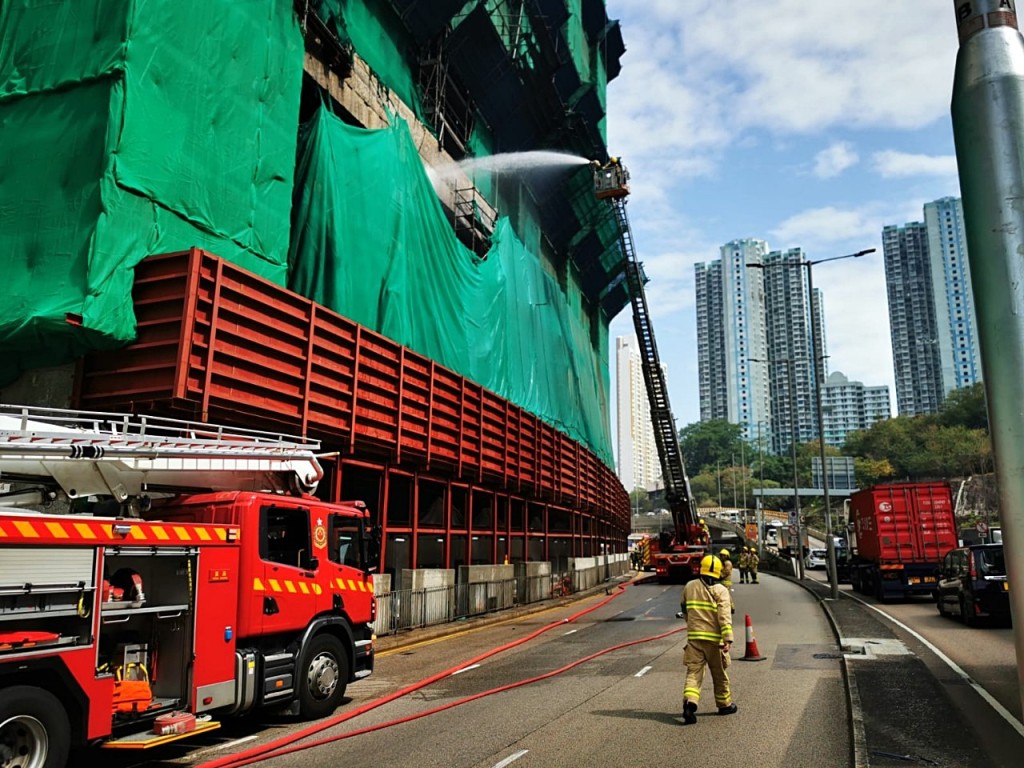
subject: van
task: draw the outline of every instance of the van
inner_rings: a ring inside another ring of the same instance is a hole
[[[769,526],[765,535],[765,544],[772,546],[777,546],[778,542],[778,527],[774,526]]]
[[[979,544],[953,549],[944,556],[939,569],[934,595],[939,613],[943,616],[956,616],[968,626],[974,626],[980,618],[990,617],[1005,622],[1010,621],[1009,589],[1003,548],[1003,544]]]

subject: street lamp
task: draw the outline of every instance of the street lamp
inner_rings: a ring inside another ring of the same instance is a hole
[[[821,387],[821,373],[819,366],[817,328],[813,311],[814,294],[813,289],[812,267],[817,264],[852,258],[857,258],[875,252],[875,247],[849,254],[816,260],[802,260],[798,262],[779,262],[775,264],[747,264],[748,267],[764,269],[773,266],[792,266],[797,265],[806,267],[811,314],[810,320],[812,356],[814,380],[816,415],[818,428],[826,531],[826,541],[831,599],[838,599],[838,577],[836,563],[835,542],[833,532],[828,481]]]
[[[796,448],[797,435],[795,415],[796,407],[796,389],[795,385],[794,360],[787,358],[772,360],[753,358],[747,358],[751,362],[770,364],[775,362],[787,364],[789,377],[789,402],[791,437],[791,452],[794,486],[794,504],[796,524],[796,533],[798,572],[798,579],[803,580],[805,576],[802,538],[802,530]]]

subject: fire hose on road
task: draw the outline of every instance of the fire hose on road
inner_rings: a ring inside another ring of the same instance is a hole
[[[321,739],[297,746],[292,746],[297,742],[327,730],[446,678],[460,670],[530,641],[551,630],[575,621],[607,604],[622,594],[626,585],[618,585],[618,591],[598,603],[567,618],[558,620],[514,641],[489,650],[473,658],[364,705],[352,711],[331,718],[272,742],[223,758],[201,764],[197,768],[237,768],[264,760],[275,758],[412,721],[498,693],[524,686],[556,676],[606,654],[632,646],[657,640],[685,631],[685,626],[660,634],[615,645],[578,659],[557,669],[475,694],[405,717]]]

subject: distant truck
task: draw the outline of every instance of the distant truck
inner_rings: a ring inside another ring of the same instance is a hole
[[[801,529],[802,539],[802,550],[797,544],[797,537],[792,531],[792,527],[784,525],[777,527],[777,541],[779,554],[784,557],[802,557],[806,555],[810,548],[808,534],[806,527]]]
[[[880,600],[923,594],[931,595],[936,585],[938,568],[945,553],[958,546],[957,534],[952,497],[949,484],[935,482],[883,485],[878,485],[855,492],[851,497],[850,512],[852,525],[849,563],[850,581],[855,591],[873,595]]]

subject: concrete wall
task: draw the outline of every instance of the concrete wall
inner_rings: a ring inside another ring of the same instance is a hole
[[[463,615],[473,615],[512,607],[515,603],[515,580],[514,565],[477,565],[475,566],[463,566],[458,569],[458,584],[463,588],[459,590],[459,612]]]
[[[406,590],[411,590],[409,598],[400,604],[401,622],[403,626],[422,626],[449,621],[455,614],[455,590],[450,588],[455,585],[455,569],[419,569],[413,570],[403,569],[401,583]]]

